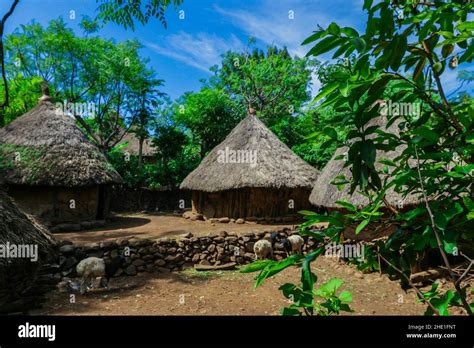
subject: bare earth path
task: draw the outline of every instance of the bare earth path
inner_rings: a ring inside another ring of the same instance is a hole
[[[254,289],[253,277],[257,274],[243,274],[236,271],[225,271],[200,273],[192,269],[177,273],[161,274],[155,273],[151,274],[143,273],[134,277],[112,278],[109,291],[104,289],[94,290],[83,296],[76,294],[76,303],[69,304],[69,293],[50,292],[48,301],[43,309],[37,310],[32,314],[69,315],[279,315],[280,308],[288,304],[277,287],[287,282],[299,283],[300,269],[288,269],[267,281],[259,289]],[[319,276],[318,285],[334,277],[340,277],[344,282],[342,289],[351,291],[353,295],[352,307],[355,315],[422,315],[426,307],[418,302],[413,291],[405,292],[401,289],[399,283],[377,274],[362,274],[349,265],[340,264],[336,259],[321,257],[316,261],[314,272]]]
[[[151,239],[166,237],[173,238],[181,236],[189,232],[196,236],[204,236],[214,234],[224,230],[230,233],[238,234],[253,231],[265,231],[278,228],[295,226],[290,224],[274,224],[270,225],[247,222],[245,224],[227,223],[218,223],[212,224],[205,221],[191,221],[178,216],[159,214],[125,214],[123,215],[116,215],[112,221],[108,223],[106,227],[77,232],[71,232],[55,233],[54,235],[61,239],[67,239],[79,244],[105,241],[128,237],[145,238],[153,238]]]

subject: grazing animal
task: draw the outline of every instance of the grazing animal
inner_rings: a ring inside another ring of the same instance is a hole
[[[288,256],[294,252],[298,253],[302,253],[302,247],[304,243],[304,240],[301,236],[297,235],[292,235],[282,240],[282,245],[286,252]]]
[[[105,262],[102,258],[93,257],[89,257],[81,261],[76,267],[76,272],[82,277],[80,291],[82,295],[86,291],[86,286],[92,282],[96,277],[101,277],[100,284],[104,288],[108,289],[108,285],[110,280],[123,265],[125,261],[125,257],[121,253],[118,257],[110,261]]]
[[[84,259],[77,264],[76,268],[76,272],[82,277],[81,282],[80,291],[83,295],[86,291],[88,283],[89,285],[97,277],[106,278],[106,268],[104,260],[102,258],[94,257],[89,257]],[[101,285],[103,282],[101,278]]]
[[[254,245],[254,250],[256,259],[265,259],[270,253],[272,260],[273,258],[273,252],[272,243],[266,239],[262,239],[257,241]]]

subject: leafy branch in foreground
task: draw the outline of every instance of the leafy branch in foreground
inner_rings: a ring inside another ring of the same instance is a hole
[[[362,207],[356,207],[347,202],[339,202],[343,209],[325,214],[304,212],[307,222],[300,226],[302,234],[312,234],[310,227],[316,223],[327,222],[329,226],[323,233],[325,240],[340,242],[348,228],[353,228],[356,234],[376,228],[384,229],[390,226],[394,229],[386,241],[378,241],[378,253],[388,264],[387,273],[396,270],[402,281],[410,283],[410,275],[422,259],[438,266],[440,261],[448,271],[454,290],[441,295],[436,293],[424,294],[414,286],[419,296],[428,306],[427,314],[446,314],[448,305],[460,305],[471,316],[473,305],[461,283],[471,266],[460,276],[453,271],[452,265],[462,261],[461,255],[471,253],[474,239],[474,163],[474,100],[468,92],[458,90],[456,96],[449,98],[445,90],[443,74],[449,69],[458,69],[459,65],[472,62],[474,55],[473,35],[474,27],[468,16],[473,11],[474,4],[463,1],[436,1],[428,5],[416,1],[364,0],[363,9],[367,11],[368,17],[365,33],[359,33],[356,29],[332,23],[326,28],[319,28],[302,43],[313,45],[307,55],[316,57],[333,51],[334,73],[324,83],[313,102],[319,102],[318,108],[331,108],[342,116],[344,124],[352,126],[346,137],[340,142],[329,129],[325,135],[347,149],[346,167],[351,168],[351,177],[338,181],[337,186],[349,185],[351,194],[356,192],[367,197],[369,202]],[[386,129],[397,127],[395,131],[387,132],[372,122],[382,116],[387,120]],[[386,199],[389,189],[402,198],[396,207]],[[307,273],[297,288],[314,287]],[[399,154],[389,161],[383,159],[385,153],[395,151]],[[309,253],[306,270],[314,259]]]

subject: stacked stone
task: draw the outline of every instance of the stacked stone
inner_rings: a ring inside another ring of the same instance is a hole
[[[93,256],[103,258],[107,264],[120,260],[120,254],[124,257],[123,267],[118,270],[115,276],[127,275],[132,276],[140,272],[154,272],[167,273],[173,271],[178,271],[196,264],[207,265],[221,265],[232,262],[240,265],[252,262],[255,258],[253,247],[256,241],[263,238],[269,239],[271,231],[248,232],[242,235],[236,235],[221,231],[218,235],[195,237],[189,233],[179,240],[164,238],[156,240],[131,238],[77,246],[65,241],[60,248],[60,263],[61,277],[76,277],[75,267],[82,259]],[[274,253],[277,260],[283,259],[286,255],[279,243],[276,243]],[[304,236],[306,242],[303,251],[308,251],[315,248],[316,242],[310,237]],[[281,239],[298,232],[285,228],[276,231]]]

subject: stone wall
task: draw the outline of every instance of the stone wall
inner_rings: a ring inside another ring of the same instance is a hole
[[[178,240],[165,238],[157,240],[131,238],[77,246],[65,241],[60,248],[60,268],[62,277],[76,277],[75,267],[80,260],[92,256],[104,258],[106,264],[122,260],[123,266],[117,270],[115,276],[127,275],[132,276],[140,272],[152,272],[167,273],[171,271],[178,271],[196,264],[207,265],[221,265],[232,262],[239,264],[244,264],[252,262],[255,256],[253,250],[254,243],[258,240],[264,238],[269,239],[271,231],[263,232],[250,232],[239,236],[222,232],[214,236],[195,237],[190,233]],[[316,247],[316,242],[310,237],[304,236],[305,244],[302,251],[307,251]],[[276,259],[281,261],[287,254],[280,248],[280,243],[276,243],[274,254]],[[285,228],[271,232],[278,232],[279,236],[278,240],[298,232]]]

